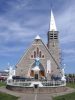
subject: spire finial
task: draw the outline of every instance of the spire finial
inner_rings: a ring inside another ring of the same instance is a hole
[[[49,31],[57,31],[57,30],[54,17],[52,10],[51,11],[51,17],[50,22]]]
[[[40,40],[41,39],[39,35],[38,34],[35,38],[36,40]]]

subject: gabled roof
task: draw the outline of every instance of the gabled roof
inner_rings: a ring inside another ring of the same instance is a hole
[[[38,39],[39,39],[39,40],[43,45],[46,49],[49,54],[52,58],[58,67],[59,67],[58,63],[57,62],[50,52],[49,50],[42,40],[43,39],[38,38],[34,39],[34,40],[32,44],[23,55],[20,59],[19,61],[16,65],[17,67],[17,64],[19,64],[23,59],[27,53],[28,52],[30,51],[30,47],[31,49],[34,44],[35,46],[35,40]]]

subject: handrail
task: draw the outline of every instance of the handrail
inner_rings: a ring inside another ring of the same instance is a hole
[[[36,82],[38,85],[38,82],[41,82],[39,83],[43,86],[41,87],[51,87],[64,86],[66,85],[66,82],[64,81],[38,81]],[[34,82],[35,81],[27,81],[21,82],[23,81],[15,82],[11,80],[12,81],[7,81],[7,85],[16,86],[27,87],[31,87],[31,84],[35,83]]]

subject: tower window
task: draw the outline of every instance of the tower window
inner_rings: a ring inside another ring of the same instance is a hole
[[[53,34],[56,35],[58,34]]]
[[[58,37],[56,35],[53,37]]]
[[[54,34],[49,34],[52,35]]]
[[[54,36],[49,36],[52,37]]]
[[[53,38],[56,39],[58,38]]]
[[[49,34],[52,35],[54,34]]]
[[[50,39],[53,39],[53,37],[50,37]]]
[[[59,36],[56,34],[54,34],[54,38],[57,38]]]
[[[51,38],[53,35],[50,35]]]

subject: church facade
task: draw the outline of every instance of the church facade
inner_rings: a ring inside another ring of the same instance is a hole
[[[47,33],[47,45],[45,44],[44,43],[40,37],[40,36],[37,35],[36,37],[29,48],[27,50],[24,55],[23,55],[19,61],[16,65],[16,76],[20,76],[30,78],[34,78],[38,79],[45,78],[48,80],[51,80],[51,77],[54,76],[58,77],[62,77],[62,73],[61,66],[60,61],[61,63],[60,54],[59,41],[57,28],[56,27],[54,16],[52,10],[51,12],[50,25],[49,25],[50,27]]]

